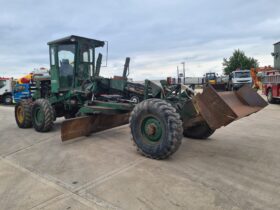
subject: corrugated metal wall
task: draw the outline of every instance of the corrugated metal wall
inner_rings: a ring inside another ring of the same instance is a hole
[[[279,69],[280,71],[280,42],[276,43],[274,45],[274,68]]]

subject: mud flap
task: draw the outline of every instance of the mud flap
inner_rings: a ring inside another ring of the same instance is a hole
[[[267,106],[267,102],[254,90],[248,86],[244,86],[237,91],[216,92],[214,88],[210,85],[204,88],[203,93],[198,93],[193,100],[193,102],[199,113],[207,123],[212,130],[225,126],[234,121],[259,111]]]
[[[73,118],[73,119],[66,120],[62,122],[61,131],[61,137],[62,141],[64,141],[83,136],[87,136],[93,133],[120,126],[126,124],[128,124],[129,120],[130,113],[125,113],[127,114],[118,114],[112,115],[98,114],[89,116]]]

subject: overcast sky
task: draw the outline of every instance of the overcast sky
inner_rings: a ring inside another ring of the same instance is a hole
[[[21,76],[36,68],[49,66],[48,49],[46,42],[72,34],[109,41],[109,66],[101,70],[102,74],[108,76],[121,74],[124,62],[127,56],[131,57],[130,77],[137,81],[145,78],[156,79],[171,76],[175,77],[177,64],[182,69],[181,61],[186,61],[187,76],[201,76],[208,71],[215,71],[222,74],[222,59],[231,55],[234,49],[242,49],[247,55],[257,58],[261,66],[274,64],[271,54],[273,50],[273,43],[280,41],[280,21],[279,0],[237,0],[233,1],[221,0],[121,0],[83,0],[76,1],[64,0],[11,0],[7,1],[1,0],[0,13],[0,76]]]

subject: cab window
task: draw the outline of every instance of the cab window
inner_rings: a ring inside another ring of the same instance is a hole
[[[4,80],[0,80],[0,88],[2,88],[6,85],[6,81]]]
[[[15,88],[15,92],[22,92],[26,90],[26,87],[23,85],[16,85]]]
[[[51,47],[50,52],[51,57],[50,55],[51,61],[51,66],[54,66],[55,64],[55,51],[54,47]]]
[[[62,45],[58,46],[58,53],[59,67],[60,83],[60,87],[63,88],[67,88],[72,87],[73,83],[74,70],[75,66],[75,45],[71,44],[67,45]]]
[[[78,76],[79,80],[83,80],[83,79],[93,75],[93,65],[94,67],[93,60],[93,49],[91,46],[87,45],[82,45],[81,48],[80,54],[80,58],[81,62],[78,69]]]

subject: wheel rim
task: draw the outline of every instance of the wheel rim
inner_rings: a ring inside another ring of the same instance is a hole
[[[8,96],[5,100],[6,103],[11,103],[12,101],[13,100],[9,97]]]
[[[34,111],[34,112],[33,116],[37,125],[40,124],[42,124],[44,120],[44,114],[40,107],[36,107]]]
[[[24,119],[24,112],[22,107],[20,105],[17,109],[16,116],[17,114],[17,118],[19,122],[19,123],[23,123]]]
[[[132,96],[130,100],[131,101],[136,104],[139,103],[139,98],[136,96]]]
[[[142,135],[146,137],[146,139],[152,142],[157,142],[161,139],[162,135],[162,129],[161,124],[159,120],[153,117],[148,117],[144,119],[141,124],[141,129]]]

